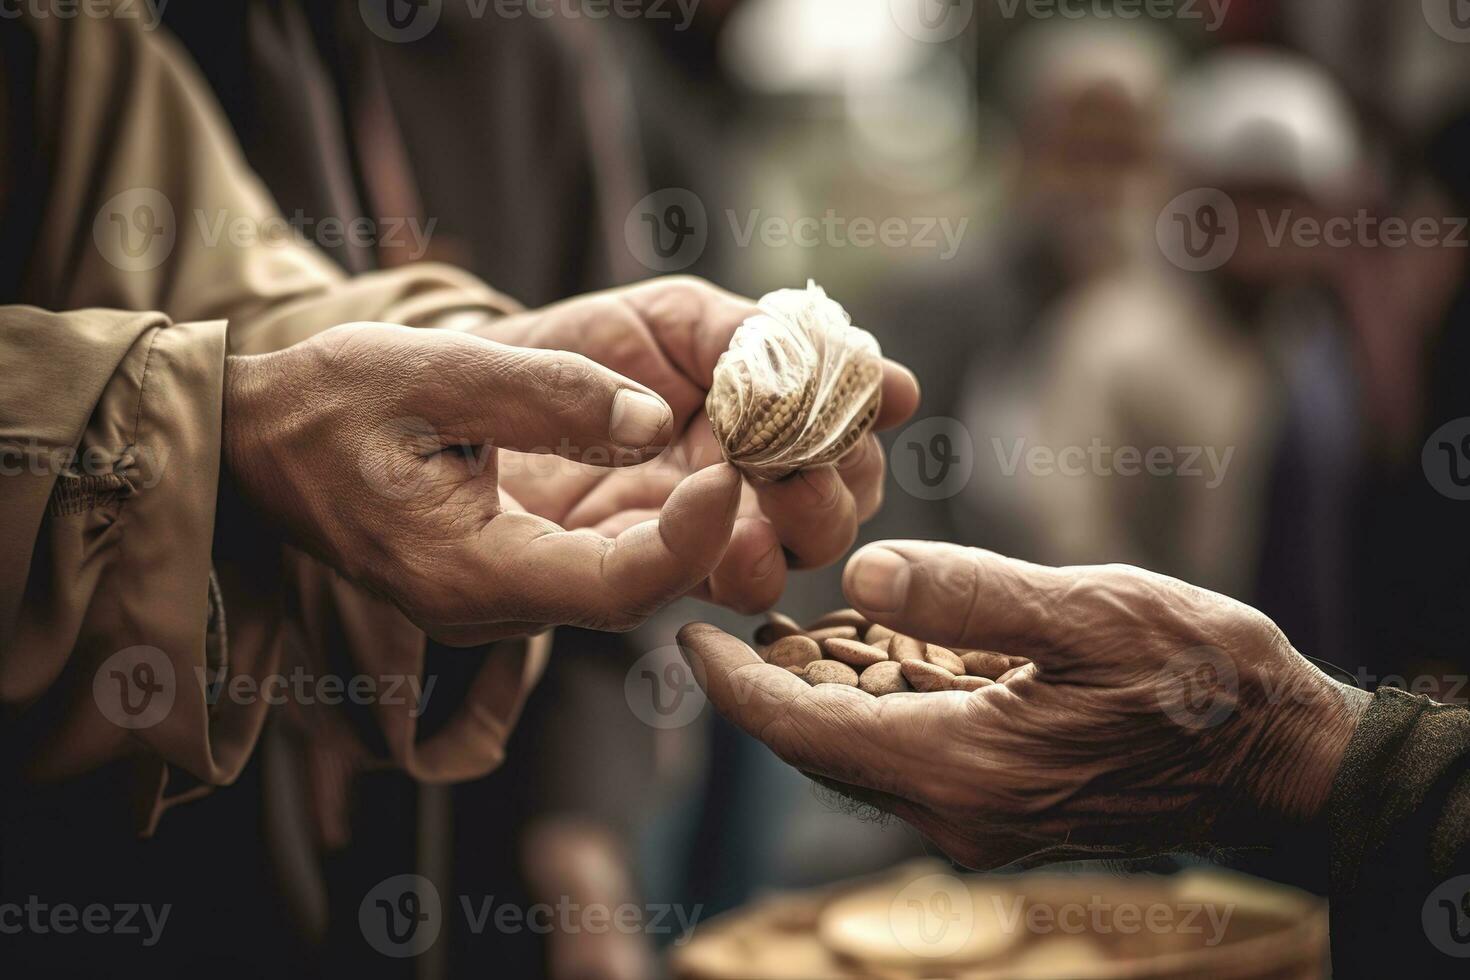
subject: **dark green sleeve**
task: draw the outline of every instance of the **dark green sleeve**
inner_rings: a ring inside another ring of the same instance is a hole
[[[1327,808],[1331,849],[1331,928],[1334,977],[1405,977],[1470,976],[1470,787],[1470,711],[1392,689],[1380,689],[1373,697],[1344,757]]]

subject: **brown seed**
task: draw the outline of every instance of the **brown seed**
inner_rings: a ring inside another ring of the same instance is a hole
[[[805,678],[806,665],[801,666],[790,666],[785,668],[787,671],[792,673],[799,677]]]
[[[857,640],[858,630],[852,626],[833,626],[809,631],[807,635],[819,642],[835,638]]]
[[[848,665],[832,660],[820,660],[808,665],[804,675],[806,680],[813,685],[826,684],[836,684],[854,687],[858,686],[858,674]]]
[[[903,675],[916,690],[922,692],[948,691],[952,689],[955,676],[946,670],[921,659],[908,659],[901,662]]]
[[[767,646],[784,637],[799,635],[803,633],[800,625],[790,618],[778,612],[770,612],[767,621],[756,629],[754,637],[757,644]]]
[[[952,683],[954,689],[965,691],[973,691],[992,686],[995,682],[988,678],[976,676],[959,676],[954,678]]]
[[[995,679],[1011,668],[1011,658],[1005,655],[989,651],[979,650],[965,651],[961,656],[966,672],[970,675]]]
[[[807,625],[807,632],[838,626],[851,626],[860,634],[869,628],[869,621],[860,613],[850,608],[830,612],[820,617]]]
[[[890,659],[899,661],[912,660],[923,660],[926,646],[923,642],[901,634],[897,634],[889,640],[888,652]]]
[[[927,644],[925,652],[925,659],[930,663],[943,668],[952,674],[961,675],[965,673],[965,666],[961,658],[948,649],[934,644]]]
[[[864,635],[864,641],[871,645],[875,645],[879,642],[895,635],[895,631],[887,627],[880,624],[875,624],[870,626]]]
[[[859,641],[835,638],[824,641],[822,646],[827,657],[847,664],[860,672],[875,663],[889,660],[886,653]]]
[[[821,650],[817,642],[805,636],[789,636],[776,641],[770,648],[767,662],[780,667],[803,667],[822,658]]]
[[[874,664],[863,670],[859,680],[860,689],[875,696],[912,691],[913,689],[903,676],[901,664],[893,661],[883,661]]]

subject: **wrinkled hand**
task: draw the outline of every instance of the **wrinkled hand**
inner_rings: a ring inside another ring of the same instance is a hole
[[[575,351],[660,393],[674,414],[672,446],[653,464],[614,472],[560,459],[510,457],[504,462],[504,485],[532,512],[570,528],[589,528],[612,535],[658,512],[673,490],[692,474],[723,461],[703,406],[716,364],[740,324],[757,311],[754,303],[692,278],[667,278],[573,299],[547,308],[502,319],[474,329],[479,335],[525,347]],[[811,469],[774,484],[745,485],[733,536],[722,562],[694,594],[746,613],[769,608],[783,592],[788,568],[822,567],[838,560],[853,545],[859,524],[873,515],[881,504],[885,471],[884,453],[876,437],[869,436],[836,465]],[[918,406],[918,386],[911,373],[890,360],[886,364],[878,429],[892,428],[911,416]]]
[[[748,646],[710,626],[691,623],[678,639],[715,707],[786,760],[841,791],[909,821],[960,863],[983,869],[1023,860],[1133,856],[1187,844],[1262,844],[1288,826],[1310,821],[1321,809],[1361,709],[1360,702],[1302,658],[1267,617],[1240,603],[1166,577],[1126,566],[1050,568],[948,544],[888,541],[862,549],[849,563],[843,584],[849,601],[874,622],[955,649],[989,649],[1033,659],[1003,682],[973,692],[905,693],[876,698],[851,687],[808,684],[781,668],[764,664]]]
[[[226,375],[224,448],[228,473],[247,502],[302,546],[360,584],[396,603],[419,627],[444,644],[469,645],[561,624],[627,630],[707,577],[726,550],[739,501],[739,479],[732,467],[712,468],[678,484],[658,511],[608,537],[591,531],[568,532],[547,519],[526,512],[498,487],[498,450],[555,449],[615,466],[652,458],[665,448],[674,430],[669,407],[643,386],[574,354],[515,349],[462,333],[351,323],[270,355],[229,358]]]

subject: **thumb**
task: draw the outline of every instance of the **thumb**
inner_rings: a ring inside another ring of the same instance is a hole
[[[668,404],[651,390],[583,356],[574,353],[510,347],[470,335],[445,331],[438,341],[456,346],[451,366],[431,395],[447,400],[439,406],[440,432],[446,443],[485,444],[516,452],[552,454],[596,465],[632,465],[657,456],[673,437],[673,414]]]
[[[871,620],[907,635],[959,649],[983,649],[1022,654],[1041,662],[1077,643],[1079,616],[1075,571],[1033,564],[982,550],[940,542],[886,541],[864,547],[851,558],[844,572],[843,589],[853,606]]]

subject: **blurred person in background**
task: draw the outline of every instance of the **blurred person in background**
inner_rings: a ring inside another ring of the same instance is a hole
[[[965,491],[954,498],[949,525],[937,537],[997,547],[1017,554],[1035,554],[1054,546],[1053,529],[1029,507],[1030,483],[1010,472],[1003,459],[1017,440],[1043,443],[1050,434],[1043,426],[1044,396],[1059,346],[1056,309],[1100,279],[1120,276],[1148,260],[1147,220],[1161,175],[1160,130],[1166,95],[1181,58],[1175,40],[1149,21],[1051,20],[1028,25],[1007,45],[999,86],[1008,117],[1018,134],[1018,157],[1008,172],[1007,207],[982,259],[964,269],[972,292],[963,307],[934,322],[953,324],[954,337],[935,343],[932,329],[922,335],[927,354],[926,414],[956,415],[975,443],[975,474]]]
[[[1349,255],[1341,286],[1349,299],[1362,402],[1364,466],[1353,493],[1347,568],[1350,653],[1343,660],[1368,686],[1384,683],[1407,687],[1440,700],[1464,704],[1470,696],[1465,679],[1470,667],[1461,614],[1470,577],[1470,554],[1460,543],[1470,538],[1470,512],[1464,499],[1470,465],[1470,386],[1470,242],[1470,106],[1462,106],[1434,125],[1416,147],[1403,190],[1392,200],[1389,215],[1430,229],[1428,239],[1395,247],[1362,248]]]
[[[1047,313],[1053,338],[1038,401],[1035,446],[1054,455],[1033,466],[1019,440],[996,444],[1010,454],[1030,523],[1041,536],[1040,560],[1062,562],[1123,561],[1179,575],[1234,596],[1255,596],[1262,566],[1303,592],[1298,608],[1326,623],[1338,623],[1343,540],[1332,538],[1343,502],[1335,495],[1349,472],[1355,421],[1342,314],[1332,289],[1331,250],[1299,246],[1290,235],[1273,241],[1271,219],[1327,215],[1350,200],[1361,155],[1353,113],[1329,76],[1308,62],[1283,53],[1250,49],[1217,54],[1186,74],[1172,95],[1167,133],[1173,182],[1145,219],[1156,250],[1074,290]],[[1305,650],[1315,650],[1325,627],[1295,624]],[[1185,222],[1227,222],[1236,235],[1174,221],[1171,209]],[[1198,268],[1190,250],[1216,248]]]

